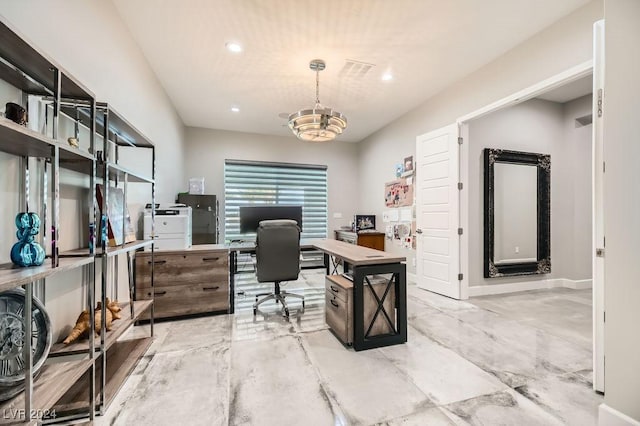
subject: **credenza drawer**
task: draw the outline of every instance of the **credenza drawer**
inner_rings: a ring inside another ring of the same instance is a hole
[[[349,310],[346,302],[336,297],[328,291],[326,292],[325,301],[326,304],[325,309],[326,322],[340,340],[345,343],[350,343],[352,340],[352,329],[351,310]]]
[[[349,301],[349,293],[352,291],[353,285],[350,281],[342,277],[341,277],[343,281],[339,284],[328,278],[325,281],[325,288],[327,293],[340,299],[347,304]]]
[[[229,303],[229,293],[228,288],[218,285],[190,285],[181,287],[176,286],[162,287],[156,287],[154,303],[155,317],[160,318],[165,318],[177,316],[220,311],[227,311]],[[152,296],[150,289],[139,290],[139,288],[136,292],[136,300],[148,299]],[[144,319],[148,319],[147,315]]]

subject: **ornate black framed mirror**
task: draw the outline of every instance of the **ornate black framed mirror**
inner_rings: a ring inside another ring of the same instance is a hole
[[[549,155],[487,148],[484,152],[484,277],[488,278],[519,275],[546,274],[551,272],[550,249],[550,174],[551,164]]]

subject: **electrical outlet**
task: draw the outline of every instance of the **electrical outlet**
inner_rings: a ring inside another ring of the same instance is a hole
[[[342,213],[340,212],[335,212],[337,213],[333,213],[333,218],[338,219],[342,218]]]
[[[518,254],[519,252],[519,246],[516,246],[515,249],[515,253]]]
[[[415,267],[416,265],[416,259],[414,256],[412,259],[412,266]]]

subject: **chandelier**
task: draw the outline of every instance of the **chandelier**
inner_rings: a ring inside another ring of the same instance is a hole
[[[319,59],[315,59],[310,62],[309,68],[316,72],[316,101],[315,106],[311,109],[303,109],[289,115],[288,120],[289,127],[298,138],[305,141],[321,142],[330,141],[334,139],[343,132],[347,125],[347,118],[340,113],[330,108],[323,107],[320,103],[319,98],[319,72],[325,69],[326,65],[324,61]]]

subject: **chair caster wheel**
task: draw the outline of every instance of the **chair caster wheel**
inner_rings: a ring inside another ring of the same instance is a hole
[[[288,308],[285,308],[284,313],[285,311],[285,315],[288,319],[289,315],[289,311]]]
[[[256,316],[257,314],[257,310],[255,307],[253,310],[253,315]]]
[[[305,308],[305,303],[303,299],[302,304],[302,308]]]

